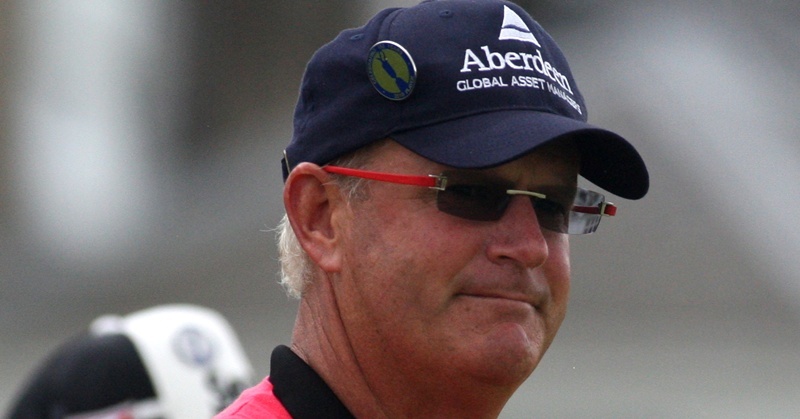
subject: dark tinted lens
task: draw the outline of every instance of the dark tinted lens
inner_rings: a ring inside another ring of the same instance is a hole
[[[567,233],[569,226],[569,210],[562,204],[553,200],[530,197],[540,226],[548,230],[560,233]]]
[[[507,192],[515,187],[511,182],[502,182],[478,173],[468,172],[449,172],[442,175],[448,179],[445,190],[438,192],[437,205],[440,211],[462,218],[479,221],[495,221],[500,219],[514,196]],[[531,202],[540,226],[545,229],[560,233],[565,233],[569,232],[570,213],[575,197],[575,188],[558,186],[544,186],[536,192],[546,195],[546,199],[530,196]]]
[[[467,174],[458,174],[446,173],[442,175],[447,177],[447,184],[445,190],[438,192],[437,201],[438,209],[443,212],[466,219],[481,221],[492,221],[500,219],[512,197],[505,192],[508,188],[507,185],[503,185],[496,182],[490,182],[479,176],[471,176]]]

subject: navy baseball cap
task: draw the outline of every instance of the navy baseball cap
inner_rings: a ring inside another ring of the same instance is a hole
[[[346,30],[315,53],[306,68],[295,113],[293,138],[284,152],[283,167],[284,181],[299,162],[311,162],[322,165],[378,140],[389,138],[429,160],[456,168],[489,168],[517,159],[543,144],[562,138],[571,138],[581,153],[580,175],[598,186],[623,198],[638,199],[648,193],[649,175],[641,156],[629,142],[613,132],[588,124],[586,105],[563,54],[548,33],[520,7],[510,2],[497,0],[429,0],[409,8],[392,8],[381,11],[363,27]]]

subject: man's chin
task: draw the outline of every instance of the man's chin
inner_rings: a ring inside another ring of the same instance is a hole
[[[481,354],[476,363],[476,375],[481,376],[484,381],[491,382],[501,385],[519,385],[529,377],[539,362],[544,353],[544,349],[539,341],[532,340],[526,332],[524,327],[517,323],[503,323],[495,326],[490,334],[484,335],[481,345]]]

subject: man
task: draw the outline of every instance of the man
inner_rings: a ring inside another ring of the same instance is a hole
[[[519,6],[499,0],[468,1],[444,0],[380,12],[364,27],[345,31],[317,52],[306,68],[295,116],[295,133],[284,154],[284,200],[286,211],[280,242],[285,287],[301,300],[291,346],[274,350],[269,378],[247,392],[219,417],[496,417],[514,392],[534,370],[555,336],[565,314],[570,284],[568,234],[593,233],[601,217],[617,210],[599,194],[576,188],[578,174],[623,198],[638,199],[646,194],[649,183],[645,164],[632,146],[617,134],[586,124],[586,108],[564,57],[550,36]]]

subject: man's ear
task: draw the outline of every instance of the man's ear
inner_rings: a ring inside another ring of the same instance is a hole
[[[326,272],[334,272],[340,269],[341,256],[339,247],[341,236],[340,226],[337,222],[341,212],[347,209],[346,203],[338,188],[330,184],[330,175],[317,165],[312,163],[301,163],[290,172],[285,184],[283,196],[287,216],[294,232],[301,246],[315,263]]]

